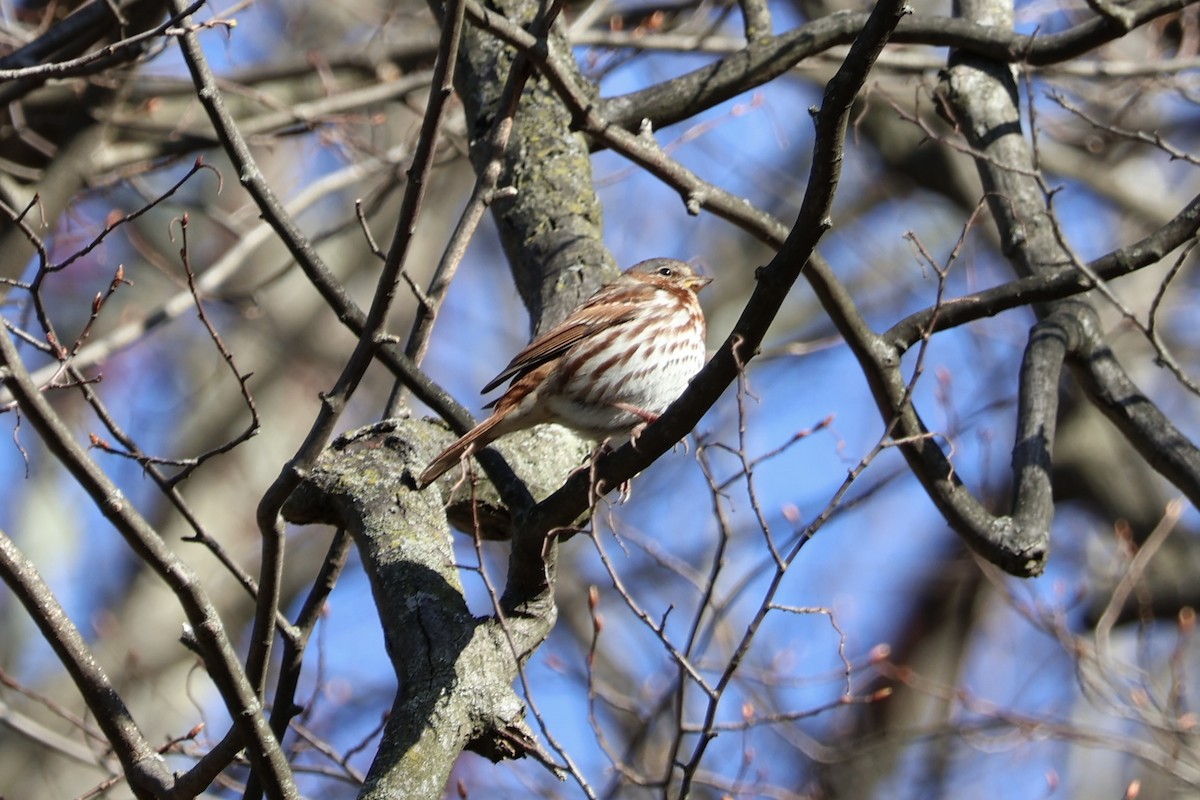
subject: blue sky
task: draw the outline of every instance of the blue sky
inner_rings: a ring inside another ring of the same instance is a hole
[[[896,630],[929,580],[928,566],[959,546],[894,449],[879,455],[846,498],[851,507],[823,527],[790,568],[777,603],[830,608],[845,635],[846,656],[859,665]],[[748,453],[761,455],[830,416],[833,422],[757,469],[755,488],[765,517],[778,537],[815,517],[884,430],[859,369],[847,349],[835,343],[806,356],[764,359],[752,364],[745,422]],[[1020,309],[935,338],[915,395],[928,424],[952,436],[955,466],[968,484],[982,491],[1004,484],[1012,438],[1013,386],[1031,315]],[[786,78],[657,134],[672,155],[713,183],[775,211],[787,223],[800,201],[811,140],[807,109],[818,97],[813,85]],[[867,318],[880,329],[932,301],[937,282],[903,237],[912,230],[939,260],[947,257],[963,222],[960,213],[930,196],[899,197],[845,223],[838,215],[877,179],[873,154],[850,141],[834,222],[820,250],[846,282],[860,287]],[[632,501],[614,510],[615,535],[606,520],[599,538],[621,573],[640,578],[631,593],[655,620],[668,615],[667,636],[682,639],[699,595],[676,572],[646,556],[643,539],[702,574],[708,570],[719,537],[703,478],[692,454],[670,453],[635,481]],[[699,260],[717,280],[710,292],[710,347],[720,344],[766,256],[709,214],[690,218],[677,194],[608,152],[593,159],[605,212],[605,240],[622,266],[656,255]],[[120,592],[132,569],[122,544],[65,477],[48,483],[76,514],[30,502],[21,454],[12,446],[0,450],[0,526],[34,557],[87,637],[98,635],[90,621]],[[448,299],[426,363],[431,375],[474,411],[487,401],[477,390],[524,342],[529,328],[488,221],[477,236]],[[313,658],[323,660],[322,685],[308,671],[305,695],[318,692],[314,721],[340,749],[360,741],[386,708],[392,683],[362,566],[352,560],[330,600]],[[1063,647],[999,600],[981,609],[957,683],[974,700],[1057,719],[1071,717],[1081,700]],[[946,790],[952,797],[1071,797],[1070,780],[1056,788],[1046,774],[1064,775],[1087,760],[1052,739],[985,733],[959,744]],[[835,700],[841,690],[839,640],[825,616],[776,613],[768,620],[746,664],[772,679],[772,696],[784,711],[811,708]],[[112,360],[104,370],[126,386],[115,412],[150,451],[170,451],[194,384],[162,366],[195,329],[178,322]],[[603,785],[610,766],[588,726],[581,650],[562,624],[527,667],[537,702],[552,730],[594,784]],[[564,546],[563,573],[574,585],[596,585],[607,624],[601,643],[623,660],[639,689],[633,700],[648,703],[674,669],[657,638],[629,615],[589,539],[580,536]],[[1068,625],[1077,625],[1087,537],[1106,524],[1065,506],[1054,526],[1055,548],[1046,576],[1030,581],[1001,580],[1018,603],[1060,609]],[[728,630],[736,633],[760,604],[771,565],[744,487],[731,489],[726,508],[733,530],[719,591],[745,584],[729,613]],[[1078,184],[1065,182],[1055,202],[1067,235],[1085,259],[1105,252],[1123,239],[1104,206]],[[735,763],[751,747],[764,781],[793,779],[794,744],[764,727],[748,736],[724,735],[713,746],[707,766]],[[804,341],[828,328],[802,280],[767,340],[768,349]],[[1009,275],[984,242],[970,239],[950,277],[951,296],[998,282]],[[617,94],[698,65],[702,57],[662,55],[643,58],[607,77],[604,94]],[[472,784],[519,796],[527,781],[544,782],[536,767],[491,766],[468,755],[457,773]],[[208,51],[219,69],[272,58],[278,38],[208,35]],[[737,445],[737,405],[731,389],[702,421],[697,431],[706,441]],[[157,506],[156,490],[133,463],[101,457],[135,506]],[[878,796],[922,797],[912,782],[925,773],[928,751],[915,747]],[[135,256],[114,239],[95,263],[74,273],[78,300],[108,279],[107,264]],[[343,153],[316,142],[308,144],[296,184],[339,166]],[[27,633],[27,647],[9,668],[29,680],[47,667],[51,654]],[[271,5],[259,4],[238,13],[243,30],[283,30]],[[720,707],[722,719],[733,719],[760,688],[750,680],[733,688]],[[385,398],[362,396],[344,421],[343,429],[374,420]],[[797,725],[817,739],[835,734],[842,712],[836,710]],[[476,577],[464,576],[473,609],[486,614],[489,603]],[[504,546],[487,545],[488,566],[495,581],[503,579]],[[712,454],[720,475],[737,469],[731,456]],[[174,55],[154,63],[154,72],[179,72]],[[294,536],[319,545],[326,531],[297,531]],[[469,564],[475,553],[460,536],[458,557]],[[316,232],[328,204],[303,221]],[[975,720],[972,704],[964,703],[954,719]],[[33,477],[48,464],[34,447]],[[370,748],[354,760],[361,770],[369,764]],[[1194,433],[1194,409],[1180,419]],[[81,437],[97,426],[78,421]],[[211,704],[212,731],[222,714]]]

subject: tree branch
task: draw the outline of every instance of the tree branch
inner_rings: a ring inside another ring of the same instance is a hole
[[[170,796],[175,779],[160,754],[146,741],[120,696],[113,687],[85,641],[35,567],[4,532],[0,530],[0,577],[26,609],[30,617],[67,671],[112,747],[136,796],[148,800]]]
[[[1113,251],[1090,262],[1085,273],[1071,265],[1025,277],[968,295],[948,300],[935,308],[927,308],[909,315],[895,324],[880,337],[890,346],[904,351],[917,342],[926,330],[936,332],[956,327],[1018,307],[1064,299],[1091,289],[1093,285],[1087,271],[1105,280],[1114,279],[1159,262],[1174,250],[1195,239],[1200,233],[1200,195],[1191,200],[1170,222],[1138,241]]]
[[[391,478],[432,453],[419,445],[424,422],[392,420],[340,436],[322,455],[303,485],[288,499],[282,513],[295,524],[333,524],[346,529],[355,540],[368,573],[399,689],[378,750],[360,798],[439,797],[458,754],[470,744],[494,755],[519,756],[522,752],[513,749],[514,734],[530,739],[522,719],[523,705],[512,689],[519,663],[547,636],[555,617],[540,615],[485,620],[474,617],[467,608],[438,492],[410,490]]]
[[[840,172],[844,141],[851,105],[877,56],[905,11],[900,0],[878,3],[837,74],[827,85],[820,109],[815,113],[816,134],[813,159],[806,193],[796,222],[776,257],[757,272],[758,284],[729,337],[685,392],[658,421],[648,426],[639,438],[636,449],[629,445],[598,460],[593,471],[600,490],[607,491],[639,472],[686,434],[755,354],[789,290],[813,254],[817,242],[830,224],[828,216]],[[579,472],[535,509],[528,523],[536,530],[550,532],[568,525],[587,506],[592,493],[592,476]]]
[[[124,538],[136,555],[162,578],[178,599],[192,627],[192,633],[204,658],[205,665],[247,747],[248,756],[275,797],[293,797],[297,794],[286,759],[270,730],[253,686],[239,666],[238,659],[217,612],[193,571],[168,548],[159,535],[127,501],[117,487],[79,445],[32,381],[19,356],[6,329],[0,324],[0,380],[7,384],[23,411],[48,448],[93,500],[101,512]]]
[[[850,44],[867,21],[866,13],[841,13],[825,16],[780,35],[750,41],[743,50],[678,77],[632,93],[603,100],[598,108],[602,115],[626,130],[635,131],[645,118],[657,129],[678,122],[778,77],[804,59],[839,45]],[[963,19],[915,14],[901,21],[890,40],[895,43],[957,48],[1008,64],[1025,63],[1037,66],[1065,61],[1120,37],[1127,32],[1123,26],[1115,26],[1110,19],[1099,15],[1057,34],[1025,35]],[[1190,0],[1142,0],[1125,5],[1129,19],[1135,27],[1187,6]]]

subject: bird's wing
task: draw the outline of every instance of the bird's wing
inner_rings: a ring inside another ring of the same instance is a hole
[[[610,304],[583,305],[564,321],[533,341],[515,356],[504,370],[483,387],[481,393],[486,393],[494,389],[510,377],[519,376],[563,354],[576,344],[603,330],[631,319],[637,313],[633,307],[616,307]]]

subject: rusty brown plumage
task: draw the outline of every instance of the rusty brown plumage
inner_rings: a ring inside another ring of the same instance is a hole
[[[659,258],[640,262],[603,287],[571,313],[564,321],[533,341],[482,389],[485,394],[511,378],[509,388],[493,403],[491,415],[432,460],[417,480],[422,489],[462,460],[503,435],[547,422],[556,422],[597,440],[627,436],[657,417],[673,402],[704,363],[706,326],[697,293],[711,281],[681,261]]]

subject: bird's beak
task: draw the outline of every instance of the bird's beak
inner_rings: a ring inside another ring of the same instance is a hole
[[[713,279],[710,277],[697,275],[688,279],[687,284],[687,288],[694,292],[698,292],[711,283]]]

